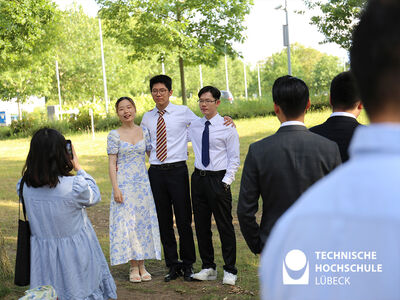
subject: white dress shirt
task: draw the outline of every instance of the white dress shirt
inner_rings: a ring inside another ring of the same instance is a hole
[[[152,147],[149,160],[150,164],[154,164],[157,165],[165,163],[172,163],[180,161],[186,161],[188,157],[187,154],[187,129],[191,122],[199,118],[186,106],[169,103],[167,107],[165,108],[166,112],[163,116],[166,125],[167,147],[167,158],[162,163],[156,156],[157,125],[157,121],[159,116],[157,107],[150,111],[145,113],[142,119],[141,126],[144,126],[150,130],[151,142]]]
[[[281,123],[280,127],[282,127],[294,125],[299,125],[304,126],[306,125],[302,122],[298,121],[288,121]]]
[[[240,164],[240,154],[239,137],[236,128],[224,125],[224,118],[218,114],[210,119],[209,132],[209,145],[210,163],[206,168],[202,163],[202,136],[207,119],[204,117],[200,119],[193,121],[189,127],[188,134],[188,138],[192,143],[195,156],[195,167],[200,170],[215,171],[226,170],[226,173],[222,181],[229,185],[234,181],[235,176]]]
[[[277,300],[357,300],[400,299],[400,262],[399,258],[400,244],[399,228],[400,224],[400,125],[388,124],[373,124],[369,126],[359,126],[356,130],[349,149],[350,159],[307,190],[285,214],[279,219],[270,235],[263,252],[260,266],[261,298]],[[287,254],[294,249],[302,251],[304,255],[292,256],[291,260],[285,262],[292,266],[287,273],[284,260],[288,258]],[[339,256],[353,251],[358,254],[349,258]],[[300,284],[288,283],[290,279],[301,280]]]
[[[346,112],[334,112],[329,116],[332,117],[339,116],[343,116],[350,117],[356,119],[356,116],[350,113]]]

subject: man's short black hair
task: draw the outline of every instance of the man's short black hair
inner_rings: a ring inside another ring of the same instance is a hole
[[[379,113],[386,108],[387,104],[400,108],[400,0],[371,0],[367,5],[353,34],[353,41],[350,53],[351,69],[356,79],[362,100],[366,110],[369,116]]]
[[[172,80],[169,76],[165,75],[156,75],[150,79],[150,91],[152,91],[153,85],[157,83],[161,83],[165,85],[169,92],[172,88]]]
[[[309,91],[307,86],[304,81],[298,78],[287,75],[277,78],[273,85],[272,91],[273,99],[274,103],[278,105],[282,110],[284,114],[287,118],[296,118],[303,114],[306,108],[309,98]]]
[[[211,93],[214,99],[219,100],[221,96],[221,94],[220,90],[212,86],[204,86],[198,93],[198,97],[200,98],[202,94],[209,92]]]
[[[335,109],[347,110],[355,108],[356,104],[360,99],[355,79],[353,75],[350,71],[346,71],[339,74],[332,80],[330,88],[331,105]]]

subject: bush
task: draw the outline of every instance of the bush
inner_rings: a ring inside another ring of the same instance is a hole
[[[28,116],[23,116],[23,118],[22,119],[17,121],[13,120],[11,123],[10,128],[12,135],[17,136],[28,136],[32,129],[33,128],[37,127],[39,122],[33,118]]]
[[[108,114],[105,118],[100,119],[95,125],[95,129],[99,131],[109,131],[118,127],[121,125],[119,118],[117,116]]]
[[[228,102],[222,101],[218,108],[218,111],[221,116],[225,116],[226,115],[230,116],[234,119],[249,118],[259,116],[265,116],[271,114],[273,111],[273,103],[271,99],[247,99],[249,100],[238,98],[231,104]],[[196,98],[193,97],[188,100],[188,105],[194,113],[201,117],[202,115]]]
[[[0,139],[4,139],[16,137],[29,137],[38,129],[44,127],[48,127],[56,129],[65,135],[70,133],[91,130],[91,120],[89,112],[89,108],[92,104],[86,106],[80,105],[80,112],[76,118],[72,117],[67,120],[49,122],[47,121],[40,121],[39,118],[34,118],[30,116],[24,116],[22,120],[12,122],[11,126],[7,127],[0,127]],[[222,101],[218,109],[221,116],[229,115],[235,120],[243,118],[249,118],[273,114],[273,102],[271,98],[255,99],[250,99],[238,98],[231,104],[228,102]],[[120,121],[114,110],[114,101],[110,107],[110,113],[106,114],[95,107],[94,112],[94,123],[96,131],[109,131],[117,128],[121,126]],[[144,113],[154,108],[154,102],[150,96],[140,96],[134,98],[137,108],[137,114],[135,120],[135,124],[140,124]],[[311,110],[317,110],[323,108],[329,105],[324,94],[319,97],[313,96]],[[188,107],[198,116],[202,117],[196,97],[188,98]],[[171,97],[171,102],[175,104],[181,104],[181,98]]]
[[[4,126],[0,127],[0,140],[2,140],[10,138],[12,135],[11,131],[9,126],[5,126],[3,127]]]

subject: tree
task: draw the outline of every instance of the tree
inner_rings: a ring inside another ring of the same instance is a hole
[[[334,76],[343,70],[339,58],[319,52],[318,50],[311,48],[307,48],[298,44],[291,44],[292,65],[293,75],[304,80],[310,90],[310,97],[312,98],[312,102],[320,102],[322,96],[322,99],[327,99],[326,96],[329,91],[330,83]],[[272,87],[275,80],[279,77],[287,74],[287,65],[286,50],[282,50],[281,52],[274,54],[266,60],[264,64],[261,65],[262,91],[263,95],[271,95]]]
[[[324,43],[334,42],[345,49],[349,49],[351,45],[352,33],[355,26],[360,16],[361,12],[368,0],[340,0],[318,1],[304,0],[307,6],[312,9],[317,8],[321,9],[322,15],[313,16],[310,23],[316,25],[318,29],[325,37]]]
[[[61,93],[64,106],[71,107],[83,102],[90,102],[94,99],[104,98],[104,93],[98,19],[87,16],[80,7],[75,7],[62,13],[60,20],[60,31],[59,40],[51,66],[54,70],[54,60],[58,59]],[[108,96],[113,99],[126,95],[133,96],[148,91],[148,80],[157,61],[136,61],[128,64],[128,48],[120,44],[113,38],[105,37],[103,41],[107,80]],[[52,85],[49,101],[53,103],[58,103],[58,94],[57,79],[54,74],[51,79]]]
[[[152,1],[126,0],[113,1],[109,0],[96,0],[101,5],[100,16],[107,21],[106,33],[115,38],[130,49],[130,59],[146,59],[156,56],[160,62],[172,54],[178,57],[181,82],[182,101],[186,105],[186,94],[184,70],[185,66],[202,64],[209,65],[215,64],[221,56],[226,53],[232,56],[238,55],[232,47],[233,41],[243,41],[242,33],[245,28],[243,24],[244,18],[249,12],[253,0],[156,0]]]
[[[17,0],[13,1],[5,0],[0,0],[0,70],[7,68],[12,64],[17,63],[27,65],[33,60],[33,57],[49,50],[52,46],[51,39],[49,39],[49,34],[53,34],[54,26],[54,22],[57,17],[57,11],[54,3],[49,0]]]
[[[17,99],[18,105],[32,95],[43,96],[50,90],[50,79],[52,72],[49,67],[50,59],[54,45],[57,40],[57,29],[58,11],[55,7],[54,3],[49,0],[28,0],[8,1],[0,0],[0,98],[4,100]]]

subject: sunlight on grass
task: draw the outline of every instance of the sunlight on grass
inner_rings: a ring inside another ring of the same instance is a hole
[[[10,201],[0,201],[0,209],[3,208],[16,208],[18,207],[18,203]]]
[[[232,196],[233,202],[232,214],[234,218],[233,222],[236,229],[237,249],[238,286],[255,294],[235,295],[234,299],[253,299],[258,296],[258,272],[259,256],[253,255],[247,246],[240,232],[236,215],[236,210],[243,164],[250,144],[274,133],[279,129],[280,124],[277,117],[271,116],[234,120],[240,137],[240,154],[241,164],[232,185]],[[108,228],[109,208],[111,193],[111,185],[108,175],[108,161],[106,149],[108,132],[96,132],[94,140],[89,132],[83,132],[65,137],[71,139],[83,168],[94,177],[101,191],[102,201],[95,206],[87,209],[89,216],[92,221],[107,260],[109,259],[109,237]],[[12,264],[14,265],[16,242],[18,211],[18,197],[15,189],[28,152],[30,139],[17,139],[13,140],[0,140],[0,226],[5,236],[6,248]],[[215,228],[215,222],[213,222],[213,237],[215,252],[215,261],[218,266],[218,285],[222,279],[223,273],[221,268],[224,263],[222,258],[219,235]],[[305,117],[305,124],[309,127],[322,123],[329,117],[331,110],[325,110],[308,112]],[[117,274],[117,280],[120,279],[119,286],[128,289],[133,287],[127,283],[125,287],[125,277],[117,272],[127,272],[126,266],[112,268],[113,275]],[[165,287],[189,295],[187,285],[176,282],[176,285],[172,284]],[[163,261],[152,261],[148,265],[156,269],[161,277],[165,270]],[[189,157],[187,163],[190,175],[193,170],[194,156],[192,148],[189,143]],[[364,111],[358,119],[361,124],[369,124]],[[218,287],[210,284],[207,289],[212,299],[214,289]],[[194,266],[197,272],[201,267],[200,256]],[[260,212],[256,217],[260,219]],[[227,288],[218,286],[220,288],[228,290]]]

